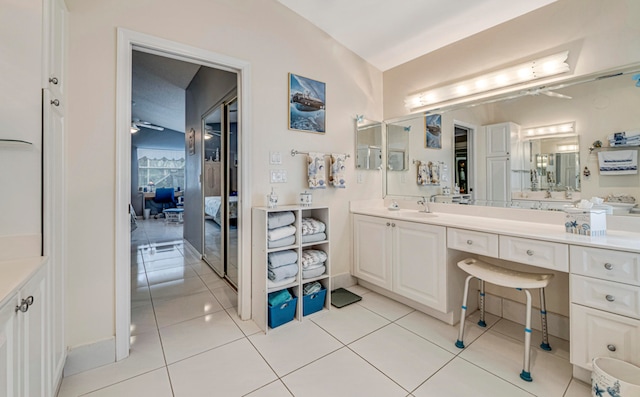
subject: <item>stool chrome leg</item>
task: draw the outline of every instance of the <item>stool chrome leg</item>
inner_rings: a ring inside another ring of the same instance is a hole
[[[543,339],[540,348],[546,351],[551,351],[552,349],[548,341],[547,317],[545,295],[545,289],[540,287],[540,311],[541,315],[542,335]]]
[[[486,327],[487,325],[485,321],[485,284],[484,280],[480,280],[480,319],[478,322],[478,326],[482,327]]]
[[[470,280],[475,277],[470,275],[466,278],[465,283],[462,306],[460,323],[460,327],[457,341],[455,342],[455,346],[462,349],[465,347],[463,342],[464,326],[466,315],[467,303],[469,284]]]
[[[528,290],[524,289],[526,296],[526,309],[525,332],[525,341],[524,352],[523,369],[520,375],[521,379],[530,382],[533,380],[531,376],[530,369],[530,356],[531,328],[531,294]]]

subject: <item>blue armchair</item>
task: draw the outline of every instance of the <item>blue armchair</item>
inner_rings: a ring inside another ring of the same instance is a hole
[[[172,188],[157,188],[155,193],[154,202],[161,206],[161,213],[168,208],[175,208],[177,203],[175,196],[174,189]]]

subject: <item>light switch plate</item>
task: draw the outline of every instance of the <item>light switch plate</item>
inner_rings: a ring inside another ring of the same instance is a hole
[[[279,170],[273,169],[271,170],[270,171],[270,177],[271,183],[286,183],[287,181],[287,174],[286,170]]]
[[[275,151],[274,152],[270,152],[270,164],[273,165],[278,165],[282,164],[282,159],[281,152]]]

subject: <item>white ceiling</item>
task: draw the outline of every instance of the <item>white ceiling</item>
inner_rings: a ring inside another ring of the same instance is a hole
[[[281,3],[306,19],[382,71],[389,69],[450,44],[549,4],[557,0],[374,0],[277,0]]]

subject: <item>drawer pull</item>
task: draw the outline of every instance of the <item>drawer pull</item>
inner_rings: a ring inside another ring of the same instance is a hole
[[[613,266],[611,263],[605,263],[604,265],[605,269],[610,270],[612,270]]]
[[[49,77],[49,82],[55,85],[57,85],[59,81],[58,80],[56,77],[51,77],[50,79]]]
[[[392,223],[391,226],[394,227],[397,225],[394,223]]]
[[[616,346],[612,344],[608,344],[607,347],[609,351],[614,352],[616,351]]]
[[[616,301],[615,300],[615,297],[612,295],[606,295],[606,297],[605,297],[607,301],[612,302]]]
[[[58,107],[60,105],[60,101],[57,99],[53,99],[55,100],[51,100],[50,103],[55,106]]]
[[[472,240],[468,240],[465,242],[469,245],[472,245],[473,243],[473,241]]]
[[[387,221],[386,226],[390,226],[391,225],[389,221],[388,223]]]
[[[527,250],[526,253],[528,256],[532,256],[534,255],[534,251],[532,250]]]

